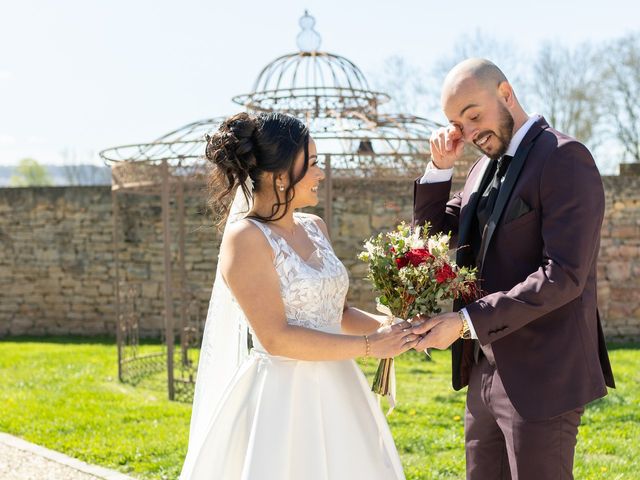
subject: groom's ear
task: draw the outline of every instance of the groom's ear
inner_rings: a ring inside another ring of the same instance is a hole
[[[500,83],[498,87],[498,95],[500,99],[504,101],[507,107],[513,107],[515,104],[515,95],[511,86],[508,81],[505,80]]]

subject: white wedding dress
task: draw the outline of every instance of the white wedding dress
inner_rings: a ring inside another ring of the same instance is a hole
[[[227,386],[215,412],[205,429],[196,451],[190,450],[180,479],[188,480],[383,480],[404,479],[401,463],[386,420],[362,372],[353,360],[337,361],[302,361],[268,354],[252,331],[254,347]],[[296,212],[295,217],[317,248],[308,260],[303,260],[284,239],[271,230],[268,225],[251,220],[265,235],[274,251],[274,264],[278,274],[288,323],[331,333],[340,333],[343,307],[348,287],[347,271],[334,253],[330,243],[312,219]],[[202,354],[208,354],[204,344]]]

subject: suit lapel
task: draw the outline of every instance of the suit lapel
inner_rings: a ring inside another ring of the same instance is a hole
[[[481,187],[487,184],[488,178],[491,171],[491,160],[485,157],[482,169],[478,174],[473,187],[469,195],[469,200],[464,209],[465,210],[461,220],[461,224],[459,228],[458,245],[462,246],[467,244],[469,240],[469,232],[472,224],[479,199],[482,191]]]
[[[519,146],[513,159],[510,164],[505,176],[504,182],[501,187],[491,216],[488,221],[482,240],[480,252],[480,256],[481,260],[480,265],[482,268],[488,247],[513,189],[525,163],[527,157],[537,138],[548,126],[545,120],[541,119],[533,125]]]

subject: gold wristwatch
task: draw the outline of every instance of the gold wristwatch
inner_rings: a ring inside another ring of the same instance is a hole
[[[460,318],[462,322],[462,326],[459,334],[460,338],[465,339],[471,339],[471,332],[469,326],[469,324],[462,310],[458,311],[459,318]]]

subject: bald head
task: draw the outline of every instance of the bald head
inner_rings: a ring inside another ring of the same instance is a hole
[[[515,131],[526,122],[528,116],[519,103],[503,72],[494,64],[488,60],[472,58],[464,61],[455,66],[448,74],[445,80],[442,92],[442,104],[443,110],[451,125],[455,127],[465,142],[474,144],[480,151],[491,158],[499,158],[506,150]]]
[[[446,98],[457,93],[462,89],[472,88],[476,89],[478,88],[492,93],[496,92],[501,83],[507,81],[507,79],[503,72],[493,63],[486,59],[472,58],[463,61],[456,65],[446,76],[442,92],[442,98],[443,104],[446,103]]]

